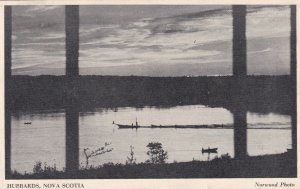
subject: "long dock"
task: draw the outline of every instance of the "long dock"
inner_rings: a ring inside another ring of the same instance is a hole
[[[130,125],[114,124],[116,125],[120,128],[118,129],[132,129],[147,128],[152,129],[157,128],[164,129],[168,128],[183,129],[234,129],[233,124],[220,124],[202,125],[152,125],[148,126],[134,125]],[[292,129],[289,127],[269,127],[264,126],[260,127],[249,127],[246,129]],[[249,125],[251,125],[250,123]]]

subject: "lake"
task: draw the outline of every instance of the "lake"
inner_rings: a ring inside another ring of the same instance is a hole
[[[150,124],[162,125],[233,124],[233,117],[231,112],[223,108],[213,108],[201,105],[185,105],[187,106],[163,107],[147,107],[141,108],[125,107],[113,109],[97,109],[87,112],[80,112],[79,117],[79,146],[80,162],[81,166],[85,166],[85,160],[83,149],[86,148],[93,150],[103,146],[105,142],[109,142],[112,151],[103,155],[90,158],[90,165],[97,166],[108,162],[119,163],[125,163],[130,151],[130,146],[134,147],[133,151],[137,162],[143,162],[148,159],[146,146],[150,142],[158,142],[162,143],[163,149],[168,152],[168,158],[167,162],[180,162],[196,160],[201,160],[205,161],[227,153],[234,158],[234,152],[233,129],[177,129],[173,128],[165,129],[151,129],[147,128],[133,129],[120,129],[112,123],[128,124],[135,123],[136,117],[140,125],[152,125]],[[47,111],[18,112],[12,113],[12,141],[11,168],[21,173],[27,172],[31,172],[35,163],[39,161],[48,165],[52,166],[56,165],[58,170],[62,170],[65,166],[65,110],[49,110]],[[257,155],[274,154],[285,152],[287,148],[291,148],[291,116],[270,113],[268,114],[260,114],[247,112],[247,119],[248,126],[247,135],[247,141],[248,155],[253,156]],[[206,147],[214,148],[218,148],[218,153],[209,155],[201,153],[201,149]],[[33,123],[30,125],[24,125],[28,121]]]

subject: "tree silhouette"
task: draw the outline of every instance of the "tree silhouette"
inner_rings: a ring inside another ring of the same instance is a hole
[[[130,146],[130,154],[127,158],[126,163],[127,164],[131,165],[136,163],[136,158],[134,156],[134,150],[133,152],[134,147],[132,146]]]
[[[160,164],[165,163],[165,162],[168,158],[168,153],[162,149],[162,144],[158,142],[150,142],[147,146],[149,149],[147,153],[148,156],[150,156],[150,159],[145,162],[147,163]]]

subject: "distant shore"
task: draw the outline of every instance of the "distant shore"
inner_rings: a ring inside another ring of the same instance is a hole
[[[248,76],[241,78],[237,78],[233,76],[205,77],[157,77],[123,76],[79,76],[71,79],[65,76],[13,76],[11,81],[7,82],[8,88],[11,99],[11,106],[7,107],[12,111],[23,110],[21,111],[32,110],[63,109],[68,108],[69,97],[71,93],[74,97],[72,102],[76,102],[76,107],[82,111],[95,108],[137,107],[152,106],[166,106],[189,105],[201,104],[213,107],[222,107],[232,111],[237,107],[244,107],[248,112],[265,113],[278,113],[287,115],[291,115],[292,100],[292,83],[289,75],[281,76]]]

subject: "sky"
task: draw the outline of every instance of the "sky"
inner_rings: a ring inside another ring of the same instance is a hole
[[[107,5],[96,5],[92,6],[82,5],[80,9],[80,35],[79,66],[81,75],[131,75],[154,76],[177,76],[232,75],[232,15],[231,6],[175,5],[129,5],[125,6]],[[65,20],[64,6],[13,6],[12,56],[12,75],[65,75]],[[247,38],[247,69],[249,75],[280,75],[289,74],[290,64],[289,53],[290,11],[288,6],[247,6],[246,34]]]

